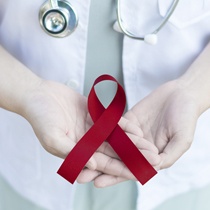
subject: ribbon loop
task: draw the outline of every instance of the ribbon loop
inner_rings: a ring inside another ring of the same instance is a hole
[[[84,167],[90,158],[93,154],[106,139],[121,159],[141,184],[144,184],[157,173],[153,167],[149,163],[125,133],[120,127],[118,123],[123,113],[125,107],[126,99],[124,91],[116,79],[109,75],[102,75],[95,80],[95,81],[88,97],[88,109],[94,124],[79,141],[68,155],[57,172],[67,180],[73,184],[80,172]],[[117,91],[115,96],[109,106],[105,109],[99,100],[95,92],[94,86],[104,80],[109,80],[117,83]]]

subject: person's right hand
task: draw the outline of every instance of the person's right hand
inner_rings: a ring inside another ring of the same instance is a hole
[[[28,92],[28,96],[25,96],[24,107],[21,114],[23,116],[28,120],[33,128],[35,133],[43,147],[50,153],[64,159],[80,139],[93,124],[93,123],[88,113],[87,106],[87,98],[77,93],[66,86],[55,82],[43,80],[33,91]],[[127,168],[112,149],[105,141],[86,165],[90,170],[83,170],[80,180],[82,183],[90,181],[98,175],[103,173],[115,176],[122,176],[128,179],[134,179],[133,175]],[[157,155],[157,151],[152,144],[140,137],[142,134],[139,128],[125,119],[121,118],[120,125],[124,130],[129,132],[129,134],[133,141],[143,152],[152,163],[157,162]],[[148,148],[156,152],[156,153],[152,154],[148,152]]]
[[[14,112],[24,117],[28,120],[39,140],[45,149],[52,154],[62,158],[65,158],[71,150],[93,123],[88,114],[86,98],[75,92],[66,86],[56,82],[44,80],[37,76],[29,69],[7,52],[4,48],[0,46],[0,56],[1,60],[0,65],[0,107],[9,111]],[[118,158],[115,153],[106,146],[105,142],[94,155],[95,158],[90,159],[86,166],[92,169],[97,169],[101,173],[106,173],[112,175],[119,174],[119,173],[123,167],[122,177],[126,173],[128,178],[133,176]],[[95,171],[90,172],[94,173]]]
[[[43,147],[50,153],[61,158],[65,158],[85,132],[89,129],[92,124],[92,122],[88,114],[86,102],[86,98],[72,90],[66,86],[52,81],[41,80],[40,84],[35,88],[26,94],[23,107],[20,114],[26,118],[32,126],[35,133]],[[88,164],[89,167],[94,168],[96,167],[96,163],[92,160]]]
[[[120,159],[109,144],[108,142],[104,142],[97,151],[94,155],[95,159],[97,163],[97,167],[95,171],[86,168],[82,171],[77,179],[78,183],[86,183],[94,180],[95,187],[105,187],[117,184],[120,182],[128,180],[136,180],[135,176],[132,174],[124,163],[122,163]],[[123,117],[122,117],[119,123],[118,123],[123,130],[134,144],[148,161],[156,170],[159,170],[159,167],[161,160],[157,147],[152,143],[148,141],[143,137],[143,133],[141,129],[137,125],[133,123],[129,120]],[[120,138],[119,141],[120,143]]]

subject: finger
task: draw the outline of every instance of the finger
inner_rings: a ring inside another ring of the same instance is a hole
[[[131,141],[139,148],[137,149],[144,150],[150,150],[156,153],[158,153],[158,150],[156,146],[150,142],[141,137],[128,133],[126,133]],[[97,151],[107,155],[113,158],[119,159],[119,157],[113,149],[108,142],[103,142],[103,144],[99,147]],[[118,141],[120,142],[120,138]]]
[[[148,150],[157,154],[158,154],[159,151],[157,147],[152,143],[141,137],[130,133],[126,133],[131,141],[132,141],[139,150]],[[119,157],[116,153],[112,148],[108,142],[104,142],[98,149],[97,151],[107,155],[113,158],[119,159]],[[120,143],[120,138],[119,141]]]
[[[103,142],[101,146],[99,147],[97,151],[102,153],[110,157],[119,159],[118,155],[116,153],[113,149],[108,142]]]
[[[42,139],[41,143],[44,148],[50,153],[63,159],[67,158],[66,157],[73,148],[75,146],[75,142],[73,141],[68,137],[64,134],[63,133],[59,134],[54,132],[55,133],[50,133],[50,135],[45,135]]]
[[[140,137],[143,137],[143,133],[139,126],[136,124],[132,122],[124,117],[122,117],[119,122],[120,123],[118,123],[121,128],[127,133],[130,133]]]
[[[135,144],[138,142],[136,141],[140,139],[139,138],[143,136],[143,134],[141,130],[138,126],[133,123],[132,123],[128,120],[122,117],[119,122],[120,127],[129,135],[130,134],[131,139],[134,143]],[[118,158],[119,159],[118,155],[116,154],[110,145],[106,142],[105,142],[99,147],[98,151],[103,153],[109,156],[114,158]],[[120,142],[120,139],[119,140]]]
[[[151,142],[147,140],[142,137],[137,136],[132,134],[127,133],[127,134],[130,139],[135,145],[139,150],[147,150],[155,153],[158,154],[159,152],[158,148]]]
[[[142,154],[150,164],[154,167],[158,166],[162,161],[162,159],[160,155],[147,150],[142,150],[141,152]]]
[[[102,188],[115,185],[124,181],[127,181],[128,179],[121,177],[113,176],[105,174],[103,174],[99,176],[94,180],[94,183],[95,187],[100,188]]]
[[[91,170],[96,170],[97,166],[97,163],[94,157],[91,157],[85,166]]]
[[[102,174],[102,172],[90,170],[91,169],[84,168],[86,169],[83,169],[77,178],[77,182],[82,184],[93,181],[95,178]]]
[[[140,151],[143,155],[153,167],[159,165],[161,161],[161,157],[160,157],[158,148],[152,143],[141,137],[139,137],[135,135],[131,134],[127,134],[131,140]]]
[[[58,135],[46,136],[45,137],[42,142],[44,148],[50,153],[54,155],[63,159],[65,159],[70,152],[76,144],[75,144],[73,140],[72,140],[66,135],[62,133],[63,134]],[[95,170],[97,165],[96,161],[95,161],[94,157],[91,157],[87,163],[86,166],[87,167],[90,169]]]
[[[110,174],[116,176],[123,176],[123,177],[132,179],[133,178],[133,174],[132,176],[131,173],[127,168],[119,159],[113,158],[104,154],[97,152],[94,156],[95,159],[97,163],[97,170],[104,172],[102,173]],[[139,149],[140,147],[140,150],[142,154],[148,161],[153,167],[158,167],[160,164],[162,160],[157,148],[150,142],[142,138],[138,139],[138,141],[135,141],[136,144]],[[107,142],[106,145],[108,145]]]
[[[188,137],[176,135],[172,138],[164,149],[162,153],[160,155],[162,159],[162,161],[160,167],[162,169],[167,168],[174,164],[190,147],[192,143],[193,138],[192,137]]]
[[[135,179],[134,175],[132,174],[122,161],[110,157],[98,152],[97,151],[94,155],[95,161],[96,159],[97,166],[96,170],[100,171],[103,173],[115,176],[118,176],[130,179]]]

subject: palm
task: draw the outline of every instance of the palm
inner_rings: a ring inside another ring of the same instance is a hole
[[[200,114],[199,103],[190,91],[184,88],[176,81],[172,81],[161,86],[141,101],[135,105],[132,109],[127,112],[124,116],[132,125],[134,124],[142,130],[143,134],[143,138],[152,143],[157,148],[162,160],[160,162],[154,149],[151,149],[151,146],[147,147],[149,152],[145,157],[153,158],[149,161],[158,169],[165,168],[170,166],[188,149],[192,142],[197,120]],[[116,176],[102,175],[95,178],[95,185],[100,187],[112,185],[126,180],[126,178]],[[154,158],[158,159],[155,163]]]
[[[75,144],[87,130],[90,127],[91,121],[88,117],[88,113],[86,103],[86,98],[75,92],[63,85],[57,83],[45,81],[40,87],[40,89],[35,91],[31,94],[28,100],[28,105],[26,105],[25,115],[26,119],[30,122],[38,138],[45,149],[49,152],[55,155],[60,157],[65,158],[66,156]]]
[[[126,118],[138,124],[141,128],[144,134],[144,138],[153,143],[158,149],[163,159],[163,164],[162,162],[161,168],[165,168],[171,165],[188,149],[192,142],[196,123],[199,115],[199,107],[196,101],[196,99],[174,81],[172,81],[160,87],[139,103],[130,111],[126,114]]]
[[[42,85],[27,97],[25,108],[23,115],[31,124],[39,140],[45,149],[52,154],[62,158],[65,158],[71,150],[80,139],[93,124],[88,113],[87,106],[87,102],[86,98],[65,86],[54,82],[44,81]],[[104,143],[87,164],[88,168],[95,169],[97,163],[97,170],[100,171],[109,173],[114,175],[118,174],[122,169],[127,176],[132,177],[132,174],[128,171],[120,160],[114,159],[116,155],[111,148]],[[95,173],[84,171],[85,179],[90,180]]]

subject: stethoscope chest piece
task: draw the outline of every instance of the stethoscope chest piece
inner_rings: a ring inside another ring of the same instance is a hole
[[[75,11],[68,1],[62,0],[55,1],[51,0],[52,1],[46,1],[41,7],[39,13],[39,18],[40,24],[43,30],[48,34],[55,37],[65,37],[71,34],[76,28],[78,24],[78,17]]]

